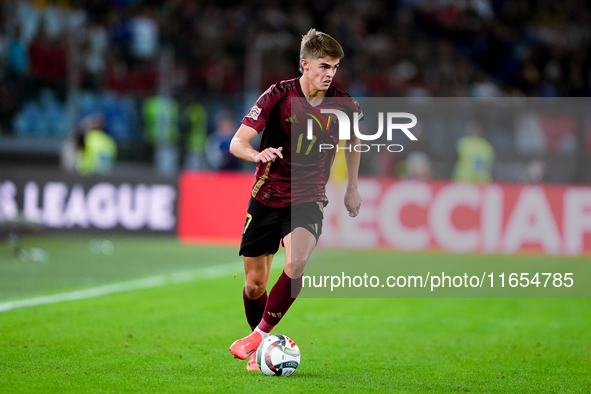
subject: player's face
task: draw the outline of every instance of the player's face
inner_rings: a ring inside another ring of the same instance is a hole
[[[305,59],[302,60],[302,64],[304,71],[307,75],[308,80],[310,81],[314,89],[320,91],[326,91],[330,86],[338,68],[340,60],[328,57],[320,58],[309,61]]]

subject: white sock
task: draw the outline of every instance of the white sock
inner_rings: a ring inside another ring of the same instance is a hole
[[[270,334],[263,331],[258,328],[258,326],[257,326],[254,331],[258,332],[261,336],[264,341]]]

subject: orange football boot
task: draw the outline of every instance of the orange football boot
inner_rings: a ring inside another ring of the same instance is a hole
[[[250,357],[249,359],[246,367],[247,371],[260,371],[256,358],[256,350]]]
[[[233,356],[238,359],[245,360],[255,352],[262,341],[262,337],[260,333],[254,330],[251,334],[244,338],[237,340],[231,345],[229,349]]]

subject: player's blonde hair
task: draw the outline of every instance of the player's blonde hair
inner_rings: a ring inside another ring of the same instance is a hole
[[[300,52],[300,60],[299,71],[303,74],[303,69],[301,65],[301,60],[303,59],[312,60],[320,58],[328,57],[341,60],[344,56],[344,53],[341,46],[334,38],[327,34],[316,30],[317,29],[311,28],[302,38]]]

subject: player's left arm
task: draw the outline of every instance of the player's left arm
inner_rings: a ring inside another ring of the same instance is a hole
[[[344,199],[344,203],[350,217],[355,217],[358,215],[362,200],[358,190],[358,174],[360,162],[360,152],[355,151],[354,147],[360,142],[359,138],[355,135],[353,135],[350,140],[345,140],[345,149],[344,151],[347,169],[347,186]]]

